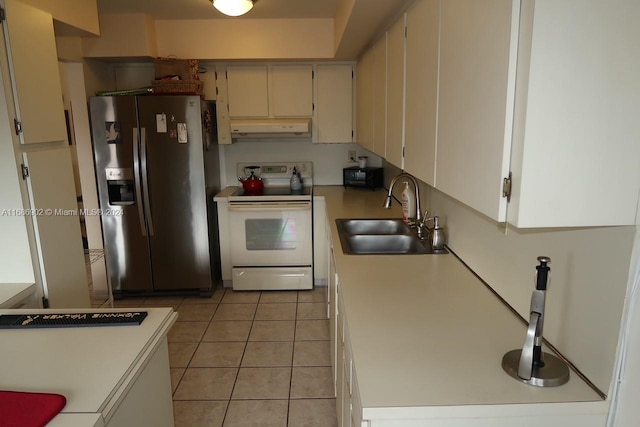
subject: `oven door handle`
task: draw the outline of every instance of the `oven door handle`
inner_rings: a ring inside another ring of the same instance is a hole
[[[261,211],[276,210],[280,211],[284,210],[288,211],[301,210],[310,210],[312,206],[311,202],[302,201],[304,202],[261,202],[239,203],[229,202],[229,210],[238,211]]]

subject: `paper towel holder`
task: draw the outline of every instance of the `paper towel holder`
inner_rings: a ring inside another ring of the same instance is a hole
[[[503,356],[502,367],[507,374],[520,381],[532,385],[542,387],[553,387],[562,385],[569,381],[570,375],[568,366],[563,360],[551,354],[542,351],[542,335],[544,319],[546,292],[550,258],[543,256],[537,258],[540,263],[536,268],[537,272],[536,287],[532,294],[530,308],[530,319],[524,344],[522,348],[509,351]]]

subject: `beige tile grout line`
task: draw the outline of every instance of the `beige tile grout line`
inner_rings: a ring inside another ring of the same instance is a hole
[[[242,354],[236,374],[233,386],[231,390],[225,411],[225,413],[222,419],[222,426],[224,426],[232,399],[233,393],[237,384],[239,374],[246,351],[250,336],[254,326],[255,319],[257,312],[258,305],[262,296],[262,291],[256,303],[256,308],[253,315],[251,326],[247,335],[244,347]],[[227,293],[227,288],[225,291],[220,302],[222,305],[224,297]],[[218,310],[219,304],[216,310]],[[212,319],[213,322],[213,316]]]
[[[295,354],[295,348],[297,325],[298,319],[297,317],[299,304],[299,300],[300,294],[296,290],[296,306],[294,318],[294,330],[292,346],[291,363],[291,369],[289,389],[289,393],[287,404],[287,410],[286,425],[289,426],[289,420],[291,405],[291,394],[293,379],[293,366]]]
[[[244,347],[233,385],[226,407],[224,416],[222,421],[224,425],[232,399],[233,393],[237,384],[239,374],[249,341],[250,336],[254,326],[258,309],[264,294],[262,290],[256,304],[256,309],[253,315],[251,327],[244,343]],[[295,349],[297,326],[299,320],[297,315],[300,302],[298,290],[296,292],[296,298],[295,302],[296,306],[294,318],[294,331],[292,343],[293,347],[292,352],[290,366],[291,371],[289,389],[289,395],[287,401],[287,426],[289,422],[290,406],[292,398],[291,393],[293,382],[293,373],[295,353]],[[223,302],[223,300],[229,289],[223,288],[224,292],[219,301],[210,319],[203,335],[198,342],[196,348],[176,385],[176,392],[187,370],[195,355],[203,341],[202,340],[206,331],[213,321],[213,318]],[[176,306],[176,310],[184,304],[184,299]],[[306,303],[313,303],[319,301],[306,301]],[[172,392],[172,402],[174,397],[175,392]],[[269,400],[267,399],[254,399],[257,400]],[[224,303],[228,305],[233,303]]]

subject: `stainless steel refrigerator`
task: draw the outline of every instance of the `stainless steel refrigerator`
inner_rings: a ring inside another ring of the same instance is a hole
[[[101,96],[90,98],[91,128],[107,270],[114,297],[119,298],[131,295],[166,293],[210,295],[218,280],[220,273],[219,251],[216,210],[213,205],[213,195],[219,191],[219,160],[216,131],[215,104],[202,102],[198,96]]]

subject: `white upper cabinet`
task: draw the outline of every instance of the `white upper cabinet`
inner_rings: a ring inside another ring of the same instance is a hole
[[[52,15],[15,0],[5,0],[6,20],[3,24],[9,56],[10,73],[14,83],[14,99],[16,99],[16,118],[22,130],[21,143],[28,144],[51,142],[59,142],[67,140],[61,84],[56,49]]]
[[[256,66],[227,66],[227,92],[229,113],[229,117],[234,118],[264,118],[269,116],[268,77],[266,64]]]
[[[614,7],[597,0],[570,0],[559,2],[548,0],[504,0],[482,3],[471,0],[451,0],[442,3],[436,188],[497,221],[507,221],[518,228],[635,225],[640,189],[640,126],[637,119],[640,93],[637,77],[640,72],[640,50],[634,40],[640,39],[640,3],[633,0],[619,0]],[[504,180],[512,172],[510,201],[503,196]]]
[[[404,169],[427,184],[435,186],[436,124],[438,83],[438,42],[439,0],[417,0],[407,12],[406,65],[405,124],[404,157]]]
[[[619,0],[612,3],[599,0],[566,0],[559,2],[550,0],[522,1],[518,60],[512,160],[513,190],[508,209],[508,221],[518,227],[625,225],[638,224],[636,215],[640,190],[640,122],[637,117],[640,106],[640,24],[640,3],[636,0]]]
[[[405,65],[405,17],[403,16],[395,22],[387,34],[387,38],[386,101],[386,160],[399,168],[403,168],[404,128],[404,109],[405,81],[404,77]]]
[[[229,117],[234,118],[303,117],[311,117],[313,110],[313,78],[312,65],[268,65],[255,65],[227,66],[227,94],[229,109]]]
[[[271,82],[270,86],[271,90],[271,111],[273,117],[311,117],[313,112],[313,74],[312,65],[272,65],[270,71]]]
[[[516,29],[512,28],[512,15],[518,11],[512,9],[513,0],[496,0],[489,2],[480,2],[473,0],[449,0],[442,3],[440,35],[440,71],[438,112],[436,188],[496,220],[505,221],[507,200],[502,197],[503,177],[508,176],[513,104],[513,87],[516,46],[512,41]]]
[[[364,148],[382,157],[386,157],[386,120],[387,54],[387,38],[386,33],[360,57],[357,67],[357,75],[356,84],[357,88],[356,141]]]
[[[356,92],[357,98],[356,107],[356,142],[369,151],[373,151],[374,143],[373,139],[374,133],[374,105],[375,101],[374,80],[374,48],[367,50],[359,59],[356,70]]]
[[[374,123],[373,148],[373,152],[382,157],[386,157],[386,122],[387,72],[387,36],[386,33],[373,45],[374,57],[374,108],[373,119]]]
[[[323,143],[351,143],[353,138],[353,66],[349,64],[318,64],[316,69],[317,73],[317,79],[314,127],[314,142]]]

